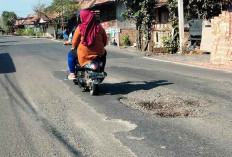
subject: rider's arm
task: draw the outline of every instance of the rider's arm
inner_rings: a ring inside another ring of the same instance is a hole
[[[81,34],[79,28],[79,26],[75,31],[72,42],[72,46],[73,48],[77,48],[79,46],[81,39]]]

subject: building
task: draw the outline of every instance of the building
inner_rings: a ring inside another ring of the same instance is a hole
[[[157,5],[155,9],[156,9],[156,23],[153,28],[153,36],[152,40],[153,42],[152,47],[153,45],[153,51],[163,47],[163,39],[161,39],[165,36],[170,36],[171,34],[172,29],[169,23],[169,12],[167,8],[166,2],[165,1],[167,0],[159,0]]]
[[[36,26],[38,19],[38,15],[29,14],[26,18],[18,18],[15,23],[15,25],[16,31],[17,29],[32,28],[32,29],[36,28]]]
[[[58,13],[41,13],[34,15],[30,14],[25,18],[18,18],[15,23],[15,30],[20,29],[30,28],[34,30],[34,32],[41,32],[41,36],[46,37],[53,38],[55,37],[54,34],[59,35],[63,34],[62,33],[62,30],[59,24],[57,24],[56,19],[59,16]]]
[[[59,17],[59,14],[54,12],[52,13],[39,13],[39,17],[38,24],[40,31],[42,34],[42,36],[52,38],[56,38],[57,36],[58,34],[58,36],[62,34],[62,29],[60,25],[57,21],[56,19]]]
[[[132,21],[127,20],[122,17],[121,14],[125,11],[126,7],[123,3],[119,3],[115,1],[105,0],[95,0],[91,1],[81,1],[80,3],[81,9],[87,9],[92,11],[96,13],[99,17],[101,21],[101,24],[106,31],[106,32],[108,36],[109,45],[111,41],[115,41],[121,45],[122,43],[122,37],[127,34],[130,34],[130,39],[132,43],[135,43],[136,35],[136,27],[134,22]]]
[[[123,41],[122,38],[128,34],[130,39],[132,47],[136,45],[136,34],[137,34],[135,22],[130,20],[124,19],[121,15],[125,12],[126,8],[125,4],[114,1],[108,0],[84,0],[80,2],[80,5],[82,9],[87,9],[91,10],[96,13],[100,17],[101,23],[103,27],[106,31],[108,36],[108,39],[109,43],[115,40],[115,41],[121,45],[123,45]],[[171,31],[170,25],[168,23],[169,12],[168,11],[165,0],[159,0],[159,1],[155,9],[156,9],[156,18],[157,24],[155,24],[153,28],[152,43],[152,51],[154,46],[154,48],[159,48],[163,46],[163,44],[162,37],[170,35]]]

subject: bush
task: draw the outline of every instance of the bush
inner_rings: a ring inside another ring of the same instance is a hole
[[[35,34],[37,37],[41,37],[42,36],[42,32],[39,30],[35,32]]]
[[[162,37],[164,49],[165,49],[167,53],[171,53],[172,48],[171,41],[172,41],[170,37],[165,36],[163,37]]]
[[[17,29],[16,33],[21,36],[23,34],[24,30],[22,29]]]
[[[123,37],[123,45],[126,46],[130,46],[131,42],[130,43],[129,35],[127,35]]]
[[[29,36],[35,36],[36,34],[32,28],[26,28],[25,31],[26,31],[26,35]]]
[[[167,53],[176,53],[176,52],[178,49],[178,40],[177,42],[170,37],[165,36],[163,37],[162,37],[164,48],[165,49]]]
[[[15,32],[19,35],[22,36],[35,36],[36,34],[32,28],[27,28],[23,29],[19,29]],[[37,36],[39,34],[38,32]]]

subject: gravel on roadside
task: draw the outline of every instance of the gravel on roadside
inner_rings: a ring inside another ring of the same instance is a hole
[[[159,87],[149,90],[143,90],[137,91],[130,93],[119,99],[120,102],[129,107],[131,107],[139,110],[146,113],[149,113],[155,116],[165,118],[172,118],[201,117],[207,115],[207,112],[206,107],[212,104],[212,101],[199,96],[194,95],[186,93],[182,93],[174,91],[164,87]]]
[[[153,54],[155,53],[144,52],[140,51],[133,47],[129,47],[121,46],[123,47],[109,46],[112,48],[120,49],[125,51],[138,54],[143,55],[147,57],[163,60],[172,62],[184,64],[194,66],[198,66],[198,67],[215,69],[220,70],[225,70],[229,72],[232,72],[232,68],[231,66],[223,65],[215,65],[210,62],[210,55],[209,53],[193,54],[165,54],[161,53]]]

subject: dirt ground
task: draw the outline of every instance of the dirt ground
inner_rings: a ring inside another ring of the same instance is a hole
[[[161,59],[170,61],[175,62],[176,62],[189,65],[197,66],[209,68],[221,70],[231,71],[232,73],[232,68],[231,66],[221,65],[215,65],[210,62],[210,54],[165,54],[160,54],[156,55],[152,55],[151,57]]]
[[[190,54],[169,54],[157,53],[157,54],[142,52],[137,50],[133,47],[121,47],[119,48],[130,52],[138,53],[145,56],[157,59],[169,61],[174,62],[181,64],[204,67],[209,68],[221,70],[225,70],[231,72],[232,72],[232,66],[220,65],[215,65],[210,62],[210,53]]]

